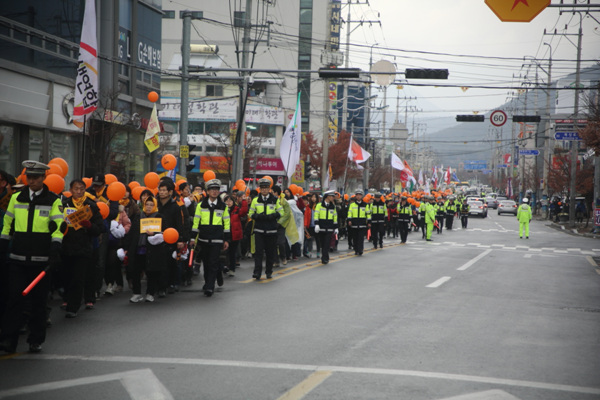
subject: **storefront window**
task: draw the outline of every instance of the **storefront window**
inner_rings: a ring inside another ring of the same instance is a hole
[[[43,162],[44,161],[43,156],[43,148],[44,134],[42,130],[39,130],[30,128],[29,133],[29,138],[28,155],[27,159],[32,160]]]
[[[20,174],[21,170],[15,170],[15,166],[18,162],[14,159],[16,154],[15,147],[16,147],[15,142],[16,140],[14,127],[9,125],[0,125],[0,168],[10,174],[16,175]]]
[[[55,132],[51,132],[50,136],[49,151],[49,160],[58,157],[62,158],[69,164],[69,170],[67,175],[65,178],[65,182],[68,188],[70,181],[76,178],[82,178],[76,175],[76,167],[80,161],[76,158],[81,156],[77,150],[77,137],[63,133]]]
[[[144,134],[136,131],[122,131],[116,134],[110,145],[111,151],[108,170],[124,182],[129,182],[134,180],[142,183],[145,175],[145,171],[150,169],[149,160],[143,140]]]

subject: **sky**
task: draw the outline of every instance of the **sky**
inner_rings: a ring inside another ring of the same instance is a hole
[[[534,82],[537,63],[538,78],[545,86],[550,48],[553,60],[552,81],[575,71],[577,34],[580,22],[580,15],[566,12],[561,15],[558,8],[546,8],[530,23],[502,22],[482,0],[369,0],[369,5],[351,5],[351,26],[350,66],[368,70],[372,45],[373,62],[387,60],[395,64],[399,72],[409,68],[448,68],[450,78],[446,81],[410,81],[425,84],[440,84],[457,86],[448,88],[430,86],[422,87],[404,85],[400,91],[394,83],[386,89],[389,107],[386,119],[393,122],[396,112],[395,98],[417,98],[400,101],[400,121],[404,122],[405,107],[409,107],[408,119],[409,130],[414,121],[424,133],[433,133],[449,126],[457,114],[485,113],[494,110],[507,101],[525,81]],[[593,65],[600,57],[600,11],[583,17],[582,67]],[[524,2],[534,3],[541,0],[516,0],[516,7],[525,7]],[[497,89],[471,87],[464,92],[461,86],[495,86]],[[377,107],[382,105],[383,92],[378,89]],[[344,4],[342,11],[343,20],[347,20],[348,5]],[[345,43],[346,32],[342,29],[341,42]],[[397,79],[401,84],[405,76],[397,75]],[[556,28],[558,35],[543,34],[553,33]],[[346,51],[343,43],[341,50]],[[364,21],[361,27],[358,22]]]

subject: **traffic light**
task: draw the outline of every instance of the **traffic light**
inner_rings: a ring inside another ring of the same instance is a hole
[[[188,145],[189,147],[189,152],[188,161],[186,167],[186,171],[191,171],[196,167],[195,162],[195,155],[192,154],[192,152],[196,147],[196,145]]]
[[[320,68],[318,72],[320,78],[327,79],[356,79],[360,77],[360,73],[362,72],[360,68]]]
[[[448,79],[449,73],[447,69],[405,69],[405,78],[408,79]]]
[[[512,120],[514,122],[536,122],[536,123],[541,121],[541,116],[537,115],[513,115]]]
[[[457,115],[456,117],[456,121],[459,122],[484,122],[486,116],[482,115]]]
[[[305,173],[305,180],[307,180],[310,178],[311,174],[311,164],[309,160],[306,160],[304,165],[305,165],[304,171]]]

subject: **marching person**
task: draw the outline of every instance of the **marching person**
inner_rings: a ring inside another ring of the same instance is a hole
[[[387,212],[387,208],[382,195],[377,195],[373,197],[375,199],[371,205],[371,234],[374,247],[376,249],[379,243],[379,248],[383,248],[383,238],[385,234],[385,221]]]
[[[362,255],[364,250],[364,240],[367,230],[371,225],[371,215],[369,212],[369,205],[363,201],[363,191],[358,189],[355,193],[355,201],[350,206],[348,212],[348,224],[353,232],[353,246],[355,251],[355,255]]]
[[[221,181],[217,179],[211,179],[206,184],[207,197],[196,207],[192,229],[192,238],[190,243],[193,249],[196,238],[200,246],[200,254],[204,268],[204,272],[205,284],[203,289],[205,296],[212,297],[215,287],[215,282],[220,274],[222,274],[219,256],[220,257],[221,250],[227,251],[231,237],[231,228],[229,211],[227,205],[219,198]],[[222,275],[219,280],[221,284]]]
[[[517,211],[517,218],[519,221],[519,236],[521,240],[523,237],[524,232],[526,239],[529,239],[529,224],[532,218],[532,211],[531,206],[527,203],[529,203],[529,199],[527,197],[523,197],[522,203],[519,207]]]
[[[43,182],[49,166],[37,161],[27,160],[22,163],[28,183],[28,188],[24,189],[17,195],[12,196],[4,216],[4,222],[0,240],[0,258],[8,252],[9,243],[12,238],[12,247],[8,257],[9,279],[9,296],[8,305],[3,317],[0,338],[0,350],[10,353],[16,352],[19,332],[24,323],[24,310],[27,303],[30,308],[28,344],[30,352],[40,352],[46,336],[47,318],[46,306],[52,279],[48,276],[40,280],[27,296],[22,295],[23,290],[43,271],[49,267],[54,270],[59,266],[61,244],[63,239],[64,221],[60,200]]]
[[[314,211],[314,229],[318,236],[317,238],[321,244],[321,260],[322,264],[328,264],[329,260],[329,253],[331,238],[333,234],[338,234],[338,219],[337,210],[333,200],[335,195],[335,191],[331,190],[323,193],[323,201],[317,204]]]
[[[439,197],[436,204],[434,204],[434,205],[436,212],[436,218],[435,218],[438,225],[437,228],[437,233],[440,234],[442,233],[446,211],[443,198]]]
[[[470,207],[466,199],[464,199],[462,204],[460,207],[460,211],[461,225],[463,229],[467,229]]]
[[[402,196],[400,202],[397,207],[398,222],[401,241],[401,244],[406,244],[409,229],[409,225],[411,220],[412,214],[412,209],[405,196]]]
[[[457,207],[455,203],[455,197],[453,196],[449,196],[448,199],[445,204],[446,213],[445,217],[446,219],[446,227],[448,230],[452,230],[453,223],[454,217],[457,211]]]
[[[277,197],[270,193],[271,180],[262,177],[259,181],[260,194],[252,201],[250,208],[249,217],[256,222],[253,231],[255,247],[254,259],[255,263],[253,278],[259,281],[262,274],[262,266],[263,254],[266,259],[265,270],[267,279],[272,279],[273,267],[276,255],[277,222],[283,213],[283,209],[278,201]]]
[[[436,220],[436,210],[434,197],[430,195],[428,198],[429,203],[425,203],[425,214],[426,236],[426,241],[432,241],[431,237],[433,229],[434,224]]]

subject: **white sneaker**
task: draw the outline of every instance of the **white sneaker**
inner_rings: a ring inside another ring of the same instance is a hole
[[[154,302],[154,296],[149,294],[146,294],[145,298],[145,302]]]
[[[114,295],[114,289],[112,284],[108,284],[106,289],[104,293],[105,295],[109,295],[110,296]]]
[[[137,303],[143,301],[145,297],[140,294],[135,294],[130,298],[129,302],[133,303]]]

